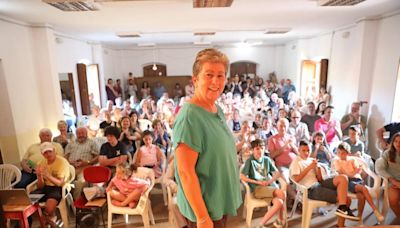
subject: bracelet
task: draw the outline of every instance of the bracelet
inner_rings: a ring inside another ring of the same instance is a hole
[[[197,223],[202,224],[206,222],[206,220],[210,217],[207,216],[203,218],[198,220]]]

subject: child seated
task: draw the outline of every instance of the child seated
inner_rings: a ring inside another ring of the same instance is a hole
[[[116,173],[110,182],[106,190],[106,191],[110,193],[113,205],[123,207],[128,206],[132,208],[136,207],[137,203],[139,200],[142,194],[146,191],[150,184],[149,180],[142,179],[135,176],[136,170],[137,172],[137,168],[135,165],[131,165],[132,175],[130,175],[130,170],[126,168],[122,165],[118,165],[116,168]]]
[[[284,210],[283,204],[286,197],[284,192],[280,189],[278,187],[275,182],[281,175],[279,171],[275,166],[272,160],[268,157],[264,155],[265,145],[261,139],[257,139],[251,142],[251,147],[254,153],[246,161],[242,170],[240,174],[240,179],[243,181],[248,182],[252,192],[255,198],[268,198],[269,201],[272,197],[272,207],[267,212],[264,216],[259,227],[263,227],[275,214],[279,213],[279,218],[274,224],[275,227],[284,227],[283,208]]]
[[[348,190],[351,192],[356,194],[359,202],[358,205],[358,216],[361,221],[363,212],[366,199],[368,203],[369,203],[376,217],[379,222],[384,222],[384,216],[380,214],[377,208],[373,202],[372,198],[367,188],[363,185],[363,181],[360,174],[363,168],[355,164],[355,159],[348,159],[350,152],[350,144],[343,142],[338,147],[338,155],[339,159],[334,160],[333,165],[334,165],[334,169],[337,173],[346,175],[348,178]]]
[[[159,147],[157,147],[154,143],[153,145],[154,136],[152,132],[148,130],[145,130],[142,135],[142,140],[143,138],[144,145],[140,147],[137,153],[136,162],[135,161],[136,166],[145,167],[153,169],[156,178],[161,176],[162,174],[161,167],[162,157],[162,153]]]

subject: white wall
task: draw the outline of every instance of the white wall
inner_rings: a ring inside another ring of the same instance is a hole
[[[50,28],[37,26],[33,28],[27,26],[21,23],[2,18],[0,18],[0,56],[2,64],[2,73],[0,74],[2,85],[1,96],[8,97],[8,103],[0,99],[0,104],[1,110],[8,110],[1,113],[2,124],[5,124],[11,128],[5,127],[0,129],[0,146],[2,150],[3,159],[7,163],[18,163],[29,145],[38,141],[38,133],[41,128],[48,127],[55,131],[56,127],[56,120],[60,120],[61,106],[56,103],[60,101],[58,78],[55,70],[54,57],[54,49],[50,40],[53,39],[53,32]]]
[[[374,143],[375,130],[391,122],[396,82],[397,78],[400,55],[400,32],[399,28],[400,22],[400,14],[380,20],[378,31],[376,47],[376,53],[371,90],[370,109],[370,120],[369,125],[370,135],[369,140]]]
[[[93,64],[93,59],[92,44],[81,40],[70,38],[64,36],[56,35],[57,42],[55,42],[56,73],[72,73],[73,77],[75,92],[77,110],[77,114],[80,116],[82,113],[81,106],[78,80],[77,75],[77,63]]]

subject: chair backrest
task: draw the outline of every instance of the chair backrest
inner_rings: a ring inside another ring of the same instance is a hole
[[[89,183],[102,183],[107,182],[110,180],[111,176],[111,171],[108,167],[100,166],[88,166],[90,167],[86,167],[83,171],[84,179]]]
[[[152,130],[152,122],[150,120],[146,119],[139,119],[138,121],[140,130],[143,131],[148,130]]]
[[[0,166],[0,190],[2,190],[11,189],[14,185],[20,181],[21,177],[21,172],[16,166],[9,164],[3,164],[1,165]]]

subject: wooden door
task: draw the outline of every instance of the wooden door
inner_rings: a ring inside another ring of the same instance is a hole
[[[90,110],[89,96],[88,89],[87,80],[86,65],[84,64],[77,64],[78,81],[79,87],[80,97],[81,103],[82,115],[89,115],[91,111]]]
[[[73,104],[74,114],[77,115],[77,109],[76,105],[75,90],[73,80],[73,75],[72,73],[68,73],[68,82],[70,91],[72,106]]]
[[[153,70],[153,64],[142,67],[144,68],[143,69],[143,76],[146,77],[150,76],[150,77],[167,76],[167,72],[166,65],[162,64],[156,64],[157,68],[157,70]]]
[[[319,85],[320,89],[322,87],[326,89],[327,91],[327,82],[328,70],[328,66],[329,60],[327,59],[321,59],[320,66],[320,81]]]
[[[245,75],[246,77],[249,76],[253,79],[256,74],[256,68],[257,64],[252,62],[246,61],[240,61],[238,62],[237,62],[230,64],[230,76],[232,77],[236,75]]]

